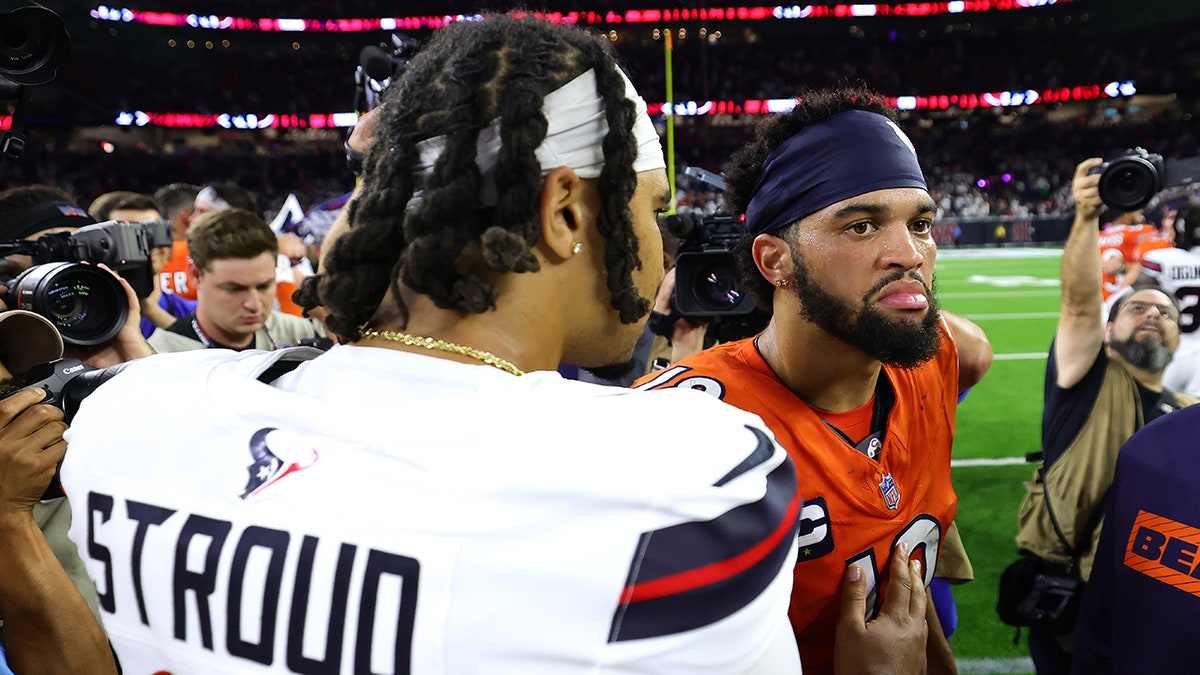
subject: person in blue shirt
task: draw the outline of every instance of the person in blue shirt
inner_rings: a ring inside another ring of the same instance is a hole
[[[1200,405],[1170,413],[1146,425],[1125,444],[1119,454],[1091,578],[1083,599],[1071,674],[1080,675],[1195,672],[1195,626],[1200,623],[1200,495],[1195,478],[1200,472]]]

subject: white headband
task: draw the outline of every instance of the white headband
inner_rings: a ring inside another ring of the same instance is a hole
[[[571,167],[582,179],[598,178],[604,163],[603,140],[608,130],[603,102],[596,90],[595,71],[590,69],[545,97],[542,110],[548,124],[546,137],[535,151],[543,176],[559,166]],[[635,172],[666,168],[666,164],[659,137],[648,115],[645,101],[640,97],[627,77],[618,69],[625,84],[625,96],[635,104],[635,121],[632,129],[638,153],[632,166]],[[496,119],[481,131],[477,139],[476,162],[483,178],[480,197],[481,203],[486,206],[494,205],[498,199],[493,173],[501,147],[500,120]],[[421,158],[413,171],[422,183],[431,173],[446,144],[446,136],[438,136],[416,143]],[[414,195],[414,200],[419,200],[419,192]]]
[[[203,204],[211,208],[216,211],[222,211],[231,209],[232,207],[229,202],[219,196],[216,190],[211,186],[205,186],[197,195],[195,199],[195,204]]]

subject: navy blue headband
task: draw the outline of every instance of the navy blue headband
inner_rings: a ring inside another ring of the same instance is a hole
[[[806,127],[780,145],[766,159],[745,215],[746,229],[753,234],[777,231],[839,201],[878,190],[893,188],[913,188],[928,189],[911,142],[893,122],[883,115],[861,110],[849,110],[832,116],[822,122]]]

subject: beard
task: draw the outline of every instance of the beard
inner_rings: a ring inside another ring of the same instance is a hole
[[[1132,366],[1151,373],[1161,372],[1171,360],[1173,355],[1170,349],[1159,339],[1152,336],[1139,339],[1111,340],[1109,346],[1126,361]]]
[[[856,308],[834,296],[813,280],[803,259],[797,256],[793,271],[793,281],[801,303],[801,316],[834,337],[887,365],[902,368],[913,368],[931,360],[939,352],[940,340],[937,328],[939,307],[932,291],[915,272],[907,275],[923,284],[929,304],[924,318],[919,322],[890,319],[871,304],[871,298],[889,284],[905,278],[906,272],[896,272],[877,283],[863,296],[861,307]]]

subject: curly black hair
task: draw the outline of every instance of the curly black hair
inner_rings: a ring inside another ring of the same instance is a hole
[[[329,251],[321,273],[307,280],[295,296],[304,308],[324,307],[327,327],[343,341],[353,340],[376,312],[389,289],[404,323],[409,315],[400,297],[400,283],[431,298],[438,307],[468,314],[494,309],[498,292],[493,280],[498,273],[538,271],[540,265],[532,250],[541,237],[536,210],[543,177],[534,151],[545,138],[548,124],[542,110],[544,96],[590,69],[594,70],[609,129],[602,143],[605,159],[597,184],[602,207],[596,225],[606,241],[604,256],[612,305],[627,324],[647,314],[651,303],[635,289],[631,273],[640,266],[629,203],[636,187],[633,103],[628,98],[610,43],[578,29],[511,13],[440,28],[387,93],[364,169],[363,193],[350,204],[350,228]],[[494,172],[497,204],[481,203],[481,176],[476,160],[476,144],[481,130],[498,118],[502,146]],[[418,185],[413,170],[419,158],[418,141],[444,135],[445,146],[428,177]]]
[[[756,127],[753,140],[734,154],[731,160],[732,166],[726,178],[727,187],[724,197],[726,208],[734,214],[744,214],[753,196],[766,158],[783,143],[802,130],[847,110],[863,110],[883,115],[894,122],[896,118],[895,110],[881,94],[861,85],[848,85],[841,87],[808,91],[802,94],[796,107],[788,113],[765,118]],[[756,234],[747,232],[735,246],[733,252],[744,284],[755,294],[759,307],[770,312],[774,287],[759,271],[753,260],[752,247]]]

